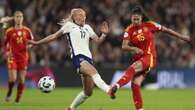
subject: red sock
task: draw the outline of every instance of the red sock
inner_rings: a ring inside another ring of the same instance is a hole
[[[7,97],[10,97],[11,96],[14,85],[14,82],[10,81],[8,81],[8,88]]]
[[[117,83],[117,85],[118,83],[120,87],[121,87],[127,84],[133,77],[135,73],[135,71],[133,67],[129,67],[126,71],[122,77]]]
[[[17,89],[17,93],[16,100],[14,101],[19,102],[21,97],[23,93],[24,87],[25,86],[24,83],[19,83]]]
[[[135,106],[137,110],[143,108],[143,104],[140,90],[140,86],[136,84],[132,83],[132,93]]]

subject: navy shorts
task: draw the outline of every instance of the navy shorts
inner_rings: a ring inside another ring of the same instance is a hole
[[[80,68],[80,63],[83,61],[87,61],[88,63],[93,64],[93,63],[92,59],[84,55],[78,54],[80,55],[73,56],[72,61],[73,61],[73,65],[77,70],[78,73]]]

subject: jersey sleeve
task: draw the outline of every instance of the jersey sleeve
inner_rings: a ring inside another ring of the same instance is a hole
[[[10,39],[10,32],[7,30],[5,34],[5,39],[3,43],[3,50],[5,53],[7,49],[7,45]]]
[[[152,25],[151,26],[153,32],[160,31],[162,30],[162,26],[158,23],[152,21],[148,22]]]
[[[68,22],[64,24],[59,31],[63,33],[64,34],[69,32],[71,24],[72,23]]]
[[[96,34],[90,25],[87,25],[88,33],[89,33],[89,37],[92,38],[98,36]]]
[[[34,38],[34,37],[31,30],[28,31],[29,34],[27,38],[29,40],[33,40]]]
[[[129,40],[131,36],[131,32],[130,27],[132,26],[128,26],[125,30],[124,34],[123,35],[123,40]]]

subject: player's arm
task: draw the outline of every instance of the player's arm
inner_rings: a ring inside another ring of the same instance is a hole
[[[29,43],[32,44],[36,45],[41,44],[47,43],[52,41],[56,39],[62,35],[63,35],[63,32],[60,30],[58,31],[57,32],[46,37],[38,41],[29,40]]]
[[[102,34],[101,34],[99,38],[97,35],[96,35],[92,37],[93,41],[97,43],[97,44],[101,44],[105,39],[109,30],[108,25],[108,23],[107,22],[103,22],[100,27],[100,30]]]
[[[129,45],[129,40],[123,40],[122,45],[122,50],[132,52],[130,53],[137,54],[143,54],[144,53],[143,50],[136,47],[132,46]]]
[[[187,42],[190,42],[191,40],[191,38],[189,36],[183,35],[171,29],[164,26],[162,26],[162,30],[160,31],[165,32],[176,37],[177,38],[178,38]]]
[[[6,52],[7,46],[9,42],[10,38],[10,33],[9,35],[8,29],[5,34],[5,38],[3,42],[3,46],[2,44],[3,48],[3,51]]]
[[[3,17],[0,19],[0,23],[5,23],[10,21],[14,19],[13,17]]]

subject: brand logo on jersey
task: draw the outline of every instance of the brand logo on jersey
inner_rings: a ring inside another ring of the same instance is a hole
[[[147,27],[143,27],[143,31],[146,32],[148,31],[148,28]]]

